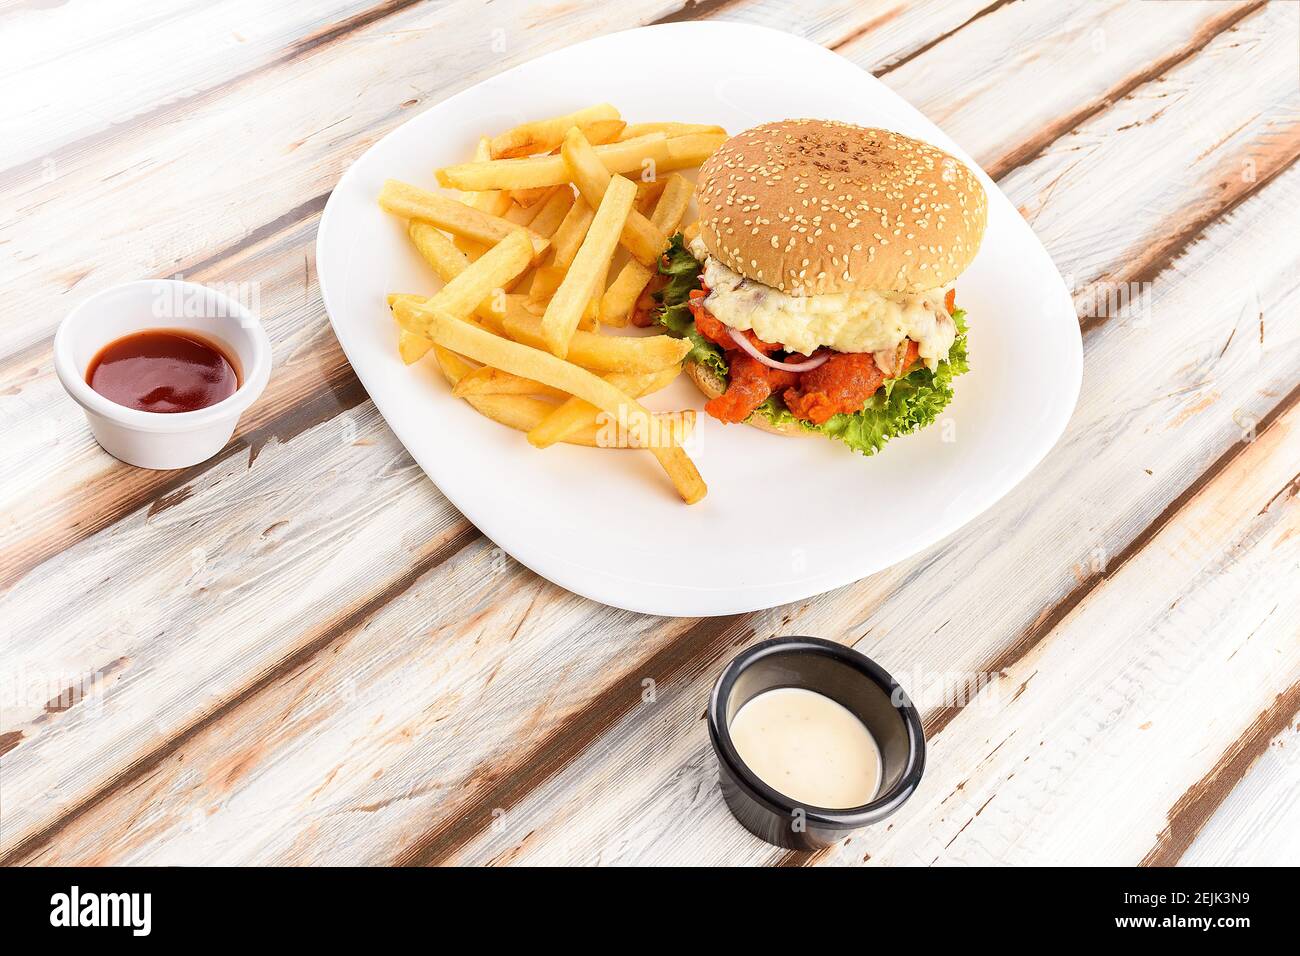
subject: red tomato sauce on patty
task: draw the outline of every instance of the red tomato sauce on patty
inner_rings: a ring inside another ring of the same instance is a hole
[[[711,416],[725,423],[742,423],[774,392],[779,392],[787,407],[796,417],[817,425],[823,424],[836,414],[857,413],[887,378],[870,353],[832,353],[826,362],[817,368],[802,373],[770,368],[738,347],[732,336],[733,331],[710,313],[702,304],[708,289],[691,291],[688,305],[700,334],[723,349],[729,366],[728,386],[724,393],[706,402],[705,409]],[[918,359],[918,345],[908,339],[898,377],[906,375]],[[766,356],[781,350],[781,345],[763,342],[750,331],[737,332]],[[949,290],[945,302],[950,313],[954,307],[955,291]],[[805,356],[791,355],[795,362],[802,361]]]

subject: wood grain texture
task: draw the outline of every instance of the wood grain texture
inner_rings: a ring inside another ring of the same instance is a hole
[[[1300,806],[1300,770],[1300,726],[1293,716],[1288,727],[1270,740],[1230,790],[1228,781],[1215,792],[1223,795],[1178,862],[1185,865],[1292,865],[1300,852],[1300,827],[1296,816]]]
[[[1208,773],[1176,800],[1167,815],[1168,824],[1158,834],[1155,844],[1143,860],[1144,865],[1169,865],[1181,859],[1219,808],[1263,754],[1272,748],[1285,746],[1284,734],[1293,729],[1300,710],[1300,681],[1277,694],[1274,700],[1225,751]],[[1265,505],[1261,512],[1271,511],[1278,501],[1294,497],[1298,490],[1293,482]],[[1283,808],[1283,819],[1293,823],[1295,818],[1291,808]],[[1270,619],[1280,611],[1280,605],[1268,611]]]
[[[1188,60],[1226,30],[1262,11],[1265,3],[1133,3],[1122,0],[1071,0],[1050,4],[1014,3],[999,6],[936,46],[936,56],[951,54],[945,70],[928,69],[929,60],[915,60],[895,66],[882,75],[891,86],[907,89],[914,102],[924,103],[927,115],[970,150],[980,153],[987,173],[999,179],[1099,113]],[[869,69],[881,58],[869,34],[839,48],[840,53]]]
[[[17,675],[0,705],[0,754],[7,789],[0,846],[9,862],[1035,862],[1067,860],[1156,863],[1274,859],[1294,801],[1295,633],[1294,463],[1300,304],[1288,211],[1297,205],[1296,7],[1282,4],[1132,4],[898,3],[827,3],[800,12],[767,2],[617,4],[596,9],[510,4],[472,21],[464,4],[339,4],[329,23],[296,21],[291,10],[262,13],[236,56],[186,65],[184,108],[133,85],[132,120],[117,126],[26,116],[9,168],[31,172],[37,154],[56,156],[56,185],[0,175],[0,192],[24,218],[0,223],[0,240],[18,252],[0,267],[22,306],[0,335],[0,417],[23,453],[0,464],[6,674]],[[1151,281],[1149,315],[1085,316],[1085,394],[1066,438],[1030,479],[988,515],[930,552],[856,585],[799,605],[710,622],[668,621],[601,608],[535,578],[474,533],[410,462],[365,398],[325,325],[309,262],[316,218],[340,170],[411,108],[578,37],[681,14],[746,20],[802,32],[883,77],[991,167],[1074,283]],[[900,675],[925,707],[935,753],[923,792],[883,831],[813,859],[783,856],[738,829],[721,806],[699,716],[707,687],[733,649],[775,633],[821,633],[854,643]],[[278,373],[230,449],[211,465],[160,478],[115,465],[97,450],[49,373],[47,336],[66,305],[103,284],[180,268],[200,280],[257,279]],[[923,694],[934,676],[985,676],[977,706],[959,707]],[[214,134],[259,160],[257,176],[230,202],[241,168],[202,154]],[[196,14],[179,4],[103,43],[182,28]],[[1160,778],[1097,795],[1134,765],[1159,759]],[[1234,679],[1209,705],[1210,675],[1227,668]],[[1182,742],[1170,735],[1202,712],[1212,719]],[[184,197],[152,204],[162,181],[185,186]],[[456,72],[427,51],[457,48]],[[248,109],[275,99],[296,111]]]

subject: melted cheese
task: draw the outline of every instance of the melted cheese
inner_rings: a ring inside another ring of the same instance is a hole
[[[944,307],[945,287],[914,294],[859,292],[795,297],[759,282],[744,278],[710,255],[697,237],[691,244],[691,253],[704,263],[703,280],[711,291],[702,304],[722,323],[737,330],[752,330],[761,341],[780,345],[788,351],[808,355],[821,346],[842,352],[877,352],[879,361],[887,363],[906,337],[917,343],[921,359],[932,369],[947,357],[956,335],[956,326]]]

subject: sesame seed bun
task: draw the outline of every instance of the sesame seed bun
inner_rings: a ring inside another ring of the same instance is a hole
[[[987,222],[987,198],[979,180],[964,164],[935,146],[892,132],[832,121],[804,119],[767,123],[741,133],[724,143],[702,166],[697,185],[701,240],[723,264],[746,277],[796,296],[856,291],[920,292],[947,285],[966,269],[976,254]]]
[[[693,361],[688,361],[685,365],[684,371],[694,384],[710,399],[721,395],[726,389],[726,383],[712,371]],[[746,424],[767,432],[788,437],[797,437],[810,436],[814,434],[795,422],[776,424],[762,414],[755,414]]]

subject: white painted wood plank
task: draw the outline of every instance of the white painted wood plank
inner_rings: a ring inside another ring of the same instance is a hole
[[[80,407],[66,396],[54,373],[47,351],[29,362],[12,364],[0,382],[0,424],[12,438],[14,453],[0,460],[0,549],[6,554],[2,580],[12,581],[12,566],[28,567],[34,556],[59,552],[69,540],[81,540],[99,519],[108,519],[143,500],[175,477],[168,473],[152,472],[126,466],[107,455],[92,438]],[[263,323],[271,339],[274,372],[265,392],[241,418],[235,441],[293,411],[314,394],[327,403],[330,388],[353,378],[325,316],[311,263],[316,219],[309,218],[210,269],[191,274],[199,282],[247,282],[256,284]]]
[[[947,0],[937,3],[920,0],[837,0],[816,4],[801,4],[796,11],[784,0],[759,0],[755,2],[725,5],[711,15],[712,19],[750,23],[796,34],[845,54],[854,51],[851,58],[873,72],[887,69],[904,58],[913,56],[942,37],[957,30],[996,4],[997,0]]]
[[[1300,453],[1299,408],[1258,439],[1235,464],[1061,625],[1059,632],[1020,661],[990,690],[1003,706],[971,708],[951,724],[932,749],[934,773],[890,834],[866,842],[878,862],[1137,864],[1163,828],[1167,809],[1204,774],[1271,700],[1300,679],[1300,643],[1294,639],[1300,594],[1291,584],[1300,572],[1300,500],[1283,493]]]
[[[48,9],[11,16],[0,31],[0,88],[10,94],[0,98],[0,125],[7,133],[0,142],[0,171],[51,155],[64,145],[130,120],[156,106],[183,100],[293,50],[294,42],[318,29],[383,4],[375,0],[315,0],[311,3],[266,3],[261,0],[222,0],[215,2],[184,0],[130,4],[105,3],[100,0],[77,0]]]
[[[557,728],[626,657],[635,655],[646,634],[689,627],[689,621],[668,622],[600,608],[518,570],[481,538],[376,611],[336,644],[272,685],[225,721],[187,740],[182,753],[148,772],[146,786],[127,788],[129,801],[143,799],[150,823],[141,829],[137,815],[104,817],[73,823],[39,862],[73,859],[232,862],[256,859],[316,863],[371,860],[379,850],[391,856],[419,821],[470,786],[483,760],[507,760],[525,733],[543,735]],[[382,526],[355,547],[379,550],[376,539],[393,528]],[[324,568],[323,588],[337,580],[338,567]],[[316,560],[299,558],[293,563],[310,575]],[[109,698],[103,710],[119,711],[126,702]],[[177,520],[186,521],[189,502],[176,506]],[[336,561],[356,560],[350,550]]]
[[[1294,723],[1270,741],[1266,750],[1235,787],[1180,860],[1180,866],[1294,866],[1300,858],[1300,726]]]
[[[1101,108],[1116,90],[1165,72],[1167,61],[1183,57],[1251,8],[1251,4],[1195,0],[1188,2],[1134,3],[1127,0],[1060,0],[1050,3],[1011,3],[999,7],[933,48],[931,55],[902,64],[882,77],[885,83],[904,95],[997,175],[1027,147],[1047,134],[1049,142],[1070,131],[1084,113]],[[1267,38],[1284,43],[1291,16],[1286,10],[1259,11],[1242,28],[1240,40],[1253,44]],[[842,47],[839,52],[868,69],[881,58],[875,36],[868,34]],[[1155,111],[1169,93],[1180,91],[1157,82],[1143,92]],[[1053,148],[1069,152],[1074,144],[1068,137]],[[1207,102],[1205,112],[1216,112],[1216,104]],[[1202,60],[1207,69],[1213,67],[1213,57]]]
[[[1198,223],[1229,196],[1242,192],[1300,156],[1300,91],[1295,82],[1300,60],[1294,37],[1300,29],[1300,5],[1272,4],[1217,38],[1183,66],[1138,89],[1114,107],[1058,140],[1032,167],[1039,186],[1032,192],[1026,189],[1029,170],[1023,167],[1010,174],[1002,184],[1052,253],[1069,257],[1075,282],[1085,283],[1098,273],[1093,256],[1106,259],[1122,253],[1134,266],[1114,277],[1122,280],[1150,277],[1140,274],[1151,254],[1172,238],[1163,214],[1177,207],[1185,223]],[[1118,223],[1059,221],[1060,207],[1048,201],[1058,189],[1079,196],[1099,197],[1131,213]],[[1154,199],[1142,183],[1158,154],[1162,170],[1169,161],[1168,190]],[[1191,136],[1172,138],[1165,135],[1167,117],[1176,117],[1195,131]],[[1241,102],[1247,88],[1250,103]]]
[[[376,582],[388,583],[464,531],[465,526],[387,431],[373,407],[339,415],[288,444],[268,443],[250,469],[248,455],[232,457],[200,476],[175,505],[156,512],[145,506],[107,532],[66,551],[0,599],[7,634],[4,651],[6,678],[17,683],[0,712],[5,731],[23,733],[21,744],[4,756],[6,847],[214,706],[365,602]],[[48,702],[86,680],[90,685],[89,705],[63,709]]]

